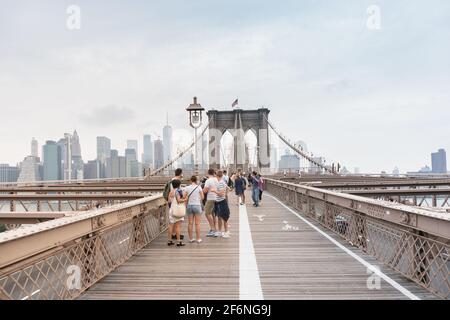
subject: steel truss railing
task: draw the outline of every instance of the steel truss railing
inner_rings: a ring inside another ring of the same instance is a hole
[[[83,292],[123,263],[167,229],[167,216],[166,203],[161,195],[157,195],[97,210],[93,210],[73,217],[67,217],[7,232],[0,234],[0,299],[72,299],[77,297]]]
[[[403,275],[441,298],[450,299],[450,217],[443,215],[431,214],[427,211],[402,205],[395,205],[388,203],[351,195],[346,195],[310,187],[265,178],[267,190],[283,202],[291,206],[340,236],[353,246],[374,257],[382,263],[399,272]]]

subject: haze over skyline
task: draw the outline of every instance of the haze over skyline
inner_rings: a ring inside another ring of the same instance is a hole
[[[270,120],[294,141],[305,141],[314,153],[340,162],[350,170],[358,166],[362,172],[390,171],[397,165],[402,172],[415,171],[424,165],[430,165],[430,153],[440,148],[450,150],[450,58],[450,2],[443,0],[383,1],[347,0],[345,4],[326,1],[229,1],[220,3],[203,0],[189,1],[174,0],[168,1],[68,1],[44,0],[39,2],[3,0],[0,9],[0,102],[3,121],[0,127],[0,163],[16,164],[30,153],[30,138],[35,137],[41,146],[47,140],[55,140],[77,128],[85,161],[96,157],[96,136],[106,136],[112,139],[114,149],[124,150],[128,139],[142,139],[142,134],[158,132],[161,136],[168,112],[174,131],[174,139],[192,136],[185,109],[195,95],[206,109],[231,109],[231,104],[237,96],[242,108],[270,107]],[[71,30],[66,27],[67,9],[71,4],[81,7],[81,30]],[[381,8],[381,30],[367,29],[367,8],[374,3]]]

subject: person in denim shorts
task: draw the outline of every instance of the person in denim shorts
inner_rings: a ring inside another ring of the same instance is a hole
[[[188,229],[189,240],[191,244],[196,241],[198,243],[202,242],[200,234],[200,229],[201,215],[203,212],[202,203],[204,196],[202,187],[198,184],[198,180],[196,176],[192,176],[190,180],[192,184],[185,188],[185,196],[187,200]],[[195,221],[195,226],[196,234],[197,238],[193,238],[193,225]]]

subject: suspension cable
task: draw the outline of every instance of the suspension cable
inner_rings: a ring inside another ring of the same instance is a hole
[[[279,132],[275,128],[271,122],[267,119],[266,115],[263,115],[265,119],[271,128],[280,139],[294,151],[311,163],[331,174],[337,175],[338,173],[335,172],[329,168],[318,162],[316,160],[309,156],[304,152],[291,143]]]

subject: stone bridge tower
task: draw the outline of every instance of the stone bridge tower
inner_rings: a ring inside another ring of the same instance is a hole
[[[266,108],[262,108],[255,110],[250,110],[236,109],[228,111],[223,111],[211,110],[207,112],[209,120],[209,164],[210,168],[218,169],[220,167],[221,151],[220,144],[223,134],[228,130],[233,137],[233,142],[234,158],[233,169],[243,168],[245,161],[245,146],[244,137],[248,130],[253,130],[257,139],[257,160],[258,168],[263,172],[270,168],[270,156],[269,133],[268,118],[270,110]]]

